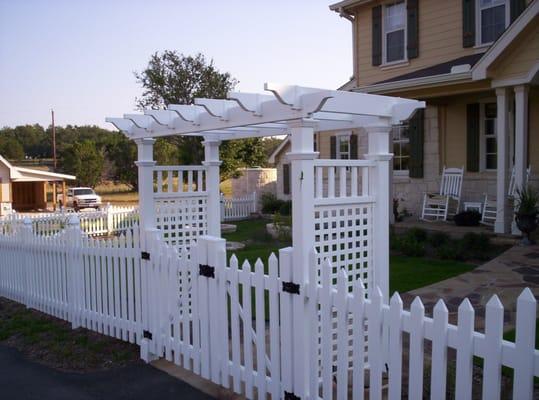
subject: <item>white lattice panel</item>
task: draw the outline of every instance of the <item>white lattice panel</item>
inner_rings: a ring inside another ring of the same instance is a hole
[[[166,243],[179,249],[190,246],[195,239],[199,236],[207,234],[207,222],[206,218],[207,212],[207,200],[206,196],[194,196],[156,201],[156,220],[157,228],[162,231],[163,238]]]
[[[350,287],[354,280],[362,278],[368,288],[371,282],[369,273],[372,257],[372,203],[358,203],[356,204],[341,204],[333,206],[315,206],[315,246],[321,260],[328,258],[332,262],[331,280],[336,282],[337,272],[344,267],[348,274]]]

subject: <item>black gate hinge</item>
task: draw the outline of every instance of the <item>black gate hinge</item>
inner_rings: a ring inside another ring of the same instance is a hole
[[[142,250],[141,255],[142,260],[150,260],[150,253],[145,251],[143,251]]]
[[[152,340],[153,336],[151,332],[147,330],[143,330],[143,338],[147,339]]]
[[[199,275],[210,278],[215,278],[215,267],[213,267],[209,265],[201,264],[199,264]]]
[[[290,392],[284,391],[284,400],[301,400],[299,396],[296,396],[294,393]]]
[[[300,294],[300,285],[293,282],[282,282],[282,288],[283,292],[286,292],[292,294]]]

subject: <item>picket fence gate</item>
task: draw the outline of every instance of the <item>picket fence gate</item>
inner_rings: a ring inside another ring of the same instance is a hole
[[[246,195],[247,196],[227,198],[221,193],[221,221],[235,221],[249,218],[251,214],[257,212],[257,201],[256,192]]]
[[[166,243],[157,231],[141,236],[136,228],[117,238],[106,240],[87,238],[74,218],[66,230],[56,235],[40,236],[33,234],[29,222],[14,235],[0,235],[0,295],[70,322],[74,328],[80,326],[140,345],[142,359],[162,357],[199,375],[250,399],[349,399],[399,399],[406,393],[410,399],[422,399],[427,389],[431,399],[445,399],[448,389],[459,399],[471,399],[474,382],[474,356],[483,359],[482,399],[500,399],[502,365],[514,369],[513,399],[533,399],[534,377],[539,375],[539,352],[535,348],[536,300],[529,289],[524,289],[517,302],[516,343],[503,340],[504,309],[496,295],[486,304],[485,333],[474,330],[474,310],[466,298],[459,307],[457,325],[448,323],[448,310],[441,299],[435,307],[432,318],[425,316],[425,308],[418,297],[407,312],[398,293],[385,305],[380,289],[371,287],[368,296],[361,280],[350,281],[351,275],[343,268],[334,276],[330,260],[320,261],[313,249],[308,277],[304,279],[292,262],[293,248],[280,249],[278,258],[272,254],[265,265],[260,259],[253,266],[247,261],[240,265],[236,257],[227,258],[224,239],[202,236],[188,249],[179,249]],[[456,371],[455,382],[447,381],[448,367]],[[456,351],[456,358],[449,357],[449,349]]]

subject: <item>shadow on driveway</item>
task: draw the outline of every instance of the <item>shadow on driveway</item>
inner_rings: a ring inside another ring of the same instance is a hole
[[[63,372],[26,360],[18,350],[0,344],[0,389],[2,399],[33,399],[46,400],[50,399],[59,400],[67,399],[71,400],[102,399],[154,399],[211,400],[212,398],[185,383],[166,374],[148,365],[140,363],[121,368],[105,371],[80,374]]]

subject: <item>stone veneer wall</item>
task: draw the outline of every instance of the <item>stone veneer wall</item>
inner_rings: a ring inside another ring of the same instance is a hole
[[[249,195],[255,191],[258,200],[262,193],[268,192],[276,194],[277,172],[276,168],[244,168],[240,170],[241,176],[232,179],[232,197],[243,197]],[[259,201],[256,209],[260,208]]]

